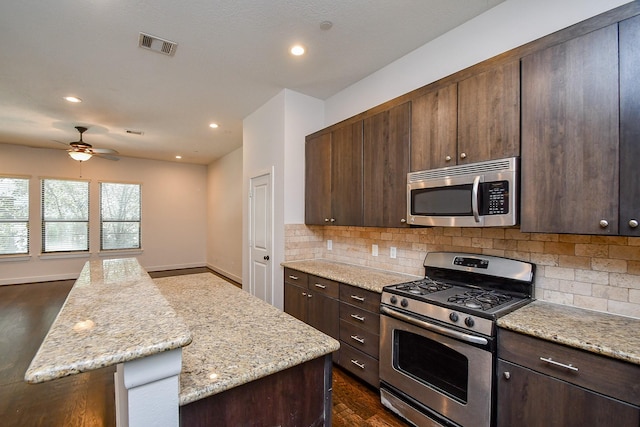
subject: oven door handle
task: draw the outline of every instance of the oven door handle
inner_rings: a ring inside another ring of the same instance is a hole
[[[474,178],[473,182],[472,191],[472,210],[475,222],[478,223],[480,222],[478,202],[478,197],[480,178],[481,178],[479,175]]]
[[[386,314],[390,316],[430,331],[466,342],[474,344],[484,345],[488,345],[488,340],[485,338],[467,334],[446,328],[424,321],[412,317],[389,308],[384,306],[380,308],[381,313]]]

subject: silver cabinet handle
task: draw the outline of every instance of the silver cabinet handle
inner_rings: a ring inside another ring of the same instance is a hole
[[[406,218],[405,220],[404,218],[399,221],[402,223],[406,223]]]
[[[365,369],[365,364],[359,362],[359,361],[351,359],[350,362],[355,365],[361,369]]]
[[[329,222],[329,218],[325,218],[324,221],[325,222]]]
[[[552,358],[551,357],[547,358],[543,357],[540,357],[540,360],[550,364],[568,369],[573,371],[578,372],[578,368],[574,366],[571,364],[566,364],[552,360]]]
[[[308,293],[310,294],[307,294],[307,297],[310,298],[312,297],[312,294]]]
[[[351,298],[360,302],[364,302],[365,300],[365,298],[360,296],[355,295],[351,295]]]
[[[350,338],[360,343],[360,344],[364,344],[365,343],[365,339],[363,338],[361,338],[356,335],[351,335]]]
[[[356,320],[361,321],[359,322],[363,322],[365,321],[365,317],[357,315],[358,314],[351,314],[350,316]]]
[[[466,152],[465,154],[464,152],[460,154],[460,158],[463,159],[465,159],[467,157]]]
[[[445,161],[447,162],[451,161],[452,157],[448,155],[445,157]]]
[[[305,292],[302,293],[303,296],[307,296],[307,293]]]
[[[600,219],[599,226],[602,228],[607,228],[609,224],[607,220],[603,219],[601,221]]]
[[[293,280],[298,280],[299,278],[297,276],[289,275],[289,278]]]
[[[634,228],[638,227],[639,223],[638,220],[634,219],[631,219],[628,223],[629,227]]]
[[[336,221],[333,217],[332,219],[331,217],[330,222],[332,222],[332,223]]]
[[[322,289],[326,289],[326,285],[321,284],[317,283],[316,282],[315,287]]]
[[[509,371],[505,371],[503,374],[504,378],[507,380],[509,380],[511,377],[511,375]]]

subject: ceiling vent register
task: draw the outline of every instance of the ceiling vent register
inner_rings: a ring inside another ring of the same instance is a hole
[[[141,32],[139,36],[139,47],[170,56],[174,55],[177,48],[177,43]]]

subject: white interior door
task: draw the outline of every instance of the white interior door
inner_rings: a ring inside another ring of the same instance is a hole
[[[255,296],[273,305],[272,248],[272,222],[271,173],[255,177],[250,179],[250,225],[249,230],[250,260],[250,293]]]

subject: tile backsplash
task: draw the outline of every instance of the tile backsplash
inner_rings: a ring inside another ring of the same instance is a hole
[[[394,228],[321,226],[307,226],[303,224],[287,224],[285,228],[285,261],[322,258],[352,264],[420,276],[424,275],[423,260],[428,251],[456,251],[500,256],[533,262],[536,266],[536,298],[546,301],[640,318],[640,238],[632,237],[552,234],[523,233],[517,228]],[[378,256],[372,256],[372,245],[378,245]],[[396,258],[390,258],[391,247],[396,248]],[[332,241],[332,250],[327,249],[327,240]]]

